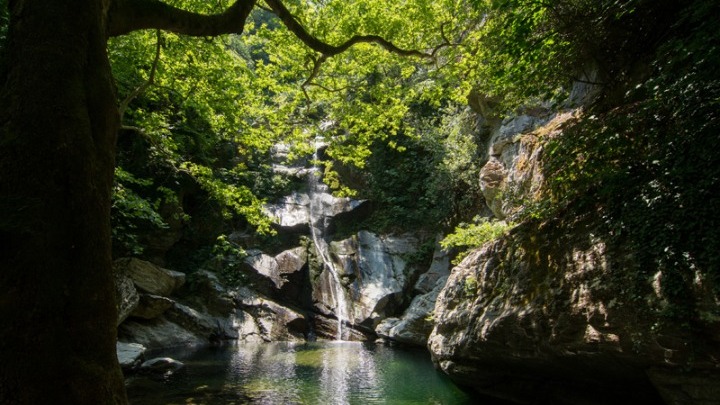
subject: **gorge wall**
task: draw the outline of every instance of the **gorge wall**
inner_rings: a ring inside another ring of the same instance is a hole
[[[506,235],[471,252],[453,271],[437,298],[433,313],[434,327],[427,344],[437,366],[457,382],[483,394],[517,403],[588,404],[628,403],[711,404],[720,402],[720,324],[717,317],[709,316],[701,321],[669,319],[666,311],[671,304],[664,292],[671,281],[661,268],[643,276],[637,253],[624,235],[610,232],[602,226],[605,219],[598,213],[574,210],[569,208],[541,221],[527,217]],[[516,117],[496,126],[488,146],[488,160],[481,173],[481,186],[488,205],[497,219],[516,218],[522,205],[541,201],[544,195],[544,147],[551,138],[561,135],[566,124],[582,116],[582,110],[572,110],[558,115],[538,117]],[[691,283],[688,301],[697,302],[709,313],[718,314],[720,300],[712,279],[697,271]],[[502,131],[514,124],[522,126],[521,131]]]
[[[271,249],[253,248],[246,234],[230,234],[230,241],[247,248],[239,266],[233,269],[240,283],[231,286],[217,275],[226,270],[194,272],[183,285],[181,275],[135,259],[118,261],[118,285],[122,288],[120,338],[124,344],[138,343],[150,348],[235,340],[243,342],[316,339],[383,340],[428,347],[437,366],[458,383],[488,396],[519,403],[562,404],[654,403],[708,405],[720,402],[720,321],[710,315],[701,322],[670,322],[664,313],[670,304],[664,290],[669,281],[660,269],[644,276],[637,253],[622,235],[607,233],[602,217],[592,212],[562,211],[540,221],[527,216],[505,236],[476,249],[451,270],[449,255],[437,246],[438,234],[379,234],[367,231],[339,232],[341,222],[364,213],[367,202],[334,197],[318,180],[308,164],[295,167],[276,165],[275,170],[295,176],[308,185],[265,207],[274,218],[282,245]],[[495,118],[487,107],[478,108],[478,128],[485,152],[479,182],[491,217],[515,221],[523,208],[546,198],[544,162],[547,142],[562,134],[567,125],[583,116],[580,108],[553,114],[546,108],[534,108],[504,119]],[[712,280],[697,272],[693,277],[690,299],[702,303],[708,314],[718,314],[720,301]],[[592,95],[592,87],[577,88],[573,96],[579,102]],[[151,278],[165,287],[155,287],[144,281],[146,272],[154,274]],[[482,99],[469,104],[483,105]]]

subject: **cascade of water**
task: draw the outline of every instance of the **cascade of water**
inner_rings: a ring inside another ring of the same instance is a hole
[[[315,146],[315,151],[313,157],[313,166],[310,175],[308,176],[309,190],[309,217],[311,237],[325,269],[329,272],[332,285],[330,291],[331,296],[335,304],[335,313],[337,320],[336,340],[343,340],[343,325],[348,322],[348,305],[338,272],[330,257],[328,244],[324,238],[325,220],[323,212],[322,196],[328,194],[328,189],[326,185],[321,182],[321,176],[320,169],[316,163],[318,160],[318,149],[320,144],[316,139]]]

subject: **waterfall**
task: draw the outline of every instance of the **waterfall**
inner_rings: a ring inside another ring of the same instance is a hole
[[[323,196],[329,195],[328,188],[321,180],[322,175],[317,164],[318,160],[318,150],[321,143],[317,139],[315,142],[315,151],[313,155],[313,164],[312,169],[308,177],[309,195],[309,222],[312,239],[318,253],[324,269],[329,272],[331,285],[330,293],[335,305],[335,313],[337,320],[336,340],[343,340],[343,328],[344,324],[349,323],[348,310],[348,305],[344,290],[337,269],[330,257],[328,242],[324,239],[325,221],[325,216],[323,212]]]

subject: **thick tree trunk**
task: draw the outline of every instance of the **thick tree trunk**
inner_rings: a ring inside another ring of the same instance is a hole
[[[7,74],[1,78],[0,109],[0,290],[0,404],[126,404],[123,380],[115,355],[116,317],[110,255],[110,195],[114,163],[114,145],[118,122],[112,79],[106,53],[105,15],[107,2],[100,0],[11,0],[11,23]]]

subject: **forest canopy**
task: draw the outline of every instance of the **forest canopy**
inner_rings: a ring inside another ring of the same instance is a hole
[[[122,246],[132,251],[143,250],[136,234],[165,225],[160,210],[175,203],[185,181],[196,182],[228,218],[238,215],[261,233],[272,233],[269,221],[262,213],[262,204],[293,185],[271,171],[269,156],[272,146],[281,143],[291,146],[290,159],[308,158],[317,140],[323,143],[325,178],[338,194],[372,199],[385,208],[375,225],[390,228],[394,223],[451,224],[471,218],[478,207],[477,188],[477,156],[472,119],[462,113],[471,94],[502,112],[542,98],[562,102],[577,71],[573,67],[559,66],[573,49],[547,6],[528,1],[458,1],[358,2],[326,1],[307,4],[288,2],[289,11],[312,35],[329,44],[340,44],[355,35],[378,36],[399,51],[389,51],[383,43],[359,43],[332,57],[310,49],[266,7],[255,8],[247,22],[244,34],[209,38],[192,38],[166,32],[140,31],[110,39],[109,50],[123,117],[115,192],[114,231]],[[177,0],[174,6],[209,13],[223,11],[228,5]],[[574,2],[559,3],[572,10],[589,6]]]

